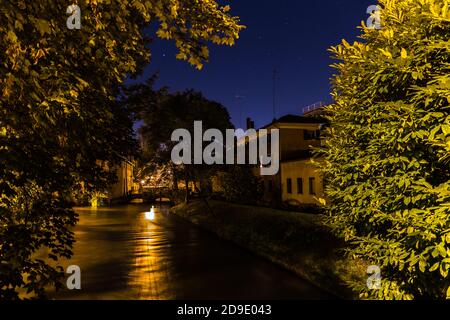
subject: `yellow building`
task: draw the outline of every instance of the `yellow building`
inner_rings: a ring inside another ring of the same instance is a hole
[[[322,175],[313,162],[312,162],[310,156],[309,158],[286,161],[281,164],[281,180],[282,202],[290,205],[315,204],[319,204],[318,198],[324,198],[324,188]]]
[[[258,167],[253,169],[254,174],[259,177],[262,181],[264,193],[262,200],[266,205],[279,206],[283,204],[295,205],[310,204],[318,204],[317,198],[323,198],[323,179],[311,161],[313,148],[321,146],[321,131],[326,124],[326,120],[320,117],[320,113],[317,112],[308,116],[287,115],[275,120],[268,125],[262,128],[268,130],[275,129],[279,129],[279,149],[280,169],[277,175],[271,176],[260,176]]]

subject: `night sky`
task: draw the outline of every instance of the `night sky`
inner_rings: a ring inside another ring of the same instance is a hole
[[[238,127],[245,127],[245,118],[250,115],[258,128],[272,120],[273,116],[273,68],[278,69],[276,114],[277,118],[288,113],[301,114],[302,108],[318,101],[330,102],[330,78],[333,71],[329,66],[332,62],[326,48],[339,43],[344,38],[350,42],[355,41],[360,31],[357,27],[362,20],[366,21],[368,17],[366,10],[369,5],[376,4],[376,0],[332,0],[312,1],[290,0],[236,0],[219,2],[231,4],[232,14],[241,17],[241,24],[247,26],[234,47],[211,47],[210,62],[200,72],[186,62],[175,60],[176,49],[171,42],[158,39],[151,45],[152,61],[146,69],[144,75],[146,77],[156,72],[160,74],[157,87],[168,86],[171,91],[179,91],[192,88],[202,92],[207,98],[221,103],[228,108],[234,124]],[[244,97],[237,100],[236,96]]]

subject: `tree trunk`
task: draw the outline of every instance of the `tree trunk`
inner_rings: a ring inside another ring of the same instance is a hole
[[[178,185],[178,180],[176,172],[176,169],[173,163],[170,164],[172,174],[172,178],[173,188],[174,191],[178,191],[179,190]]]

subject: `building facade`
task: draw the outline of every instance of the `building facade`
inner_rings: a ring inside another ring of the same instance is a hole
[[[133,192],[138,191],[139,185],[135,182],[134,175],[134,169],[135,165],[132,158],[124,158],[119,165],[114,168],[116,172],[117,178],[117,182],[109,187],[108,194],[109,199],[113,200],[125,198],[132,194]]]
[[[281,180],[282,202],[291,206],[318,204],[318,198],[324,198],[324,187],[322,175],[310,157],[305,159],[302,159],[286,161],[281,164]]]
[[[313,148],[321,146],[321,132],[326,125],[326,120],[317,115],[317,110],[313,116],[307,116],[287,115],[275,120],[271,123],[261,129],[279,129],[279,147],[280,169],[277,175],[273,176],[259,176],[259,168],[254,168],[254,174],[260,177],[263,185],[264,194],[262,200],[265,204],[273,206],[290,205],[305,205],[318,204],[318,199],[324,197],[323,178],[313,161],[313,156],[312,152]],[[315,161],[320,161],[320,159],[315,159]]]

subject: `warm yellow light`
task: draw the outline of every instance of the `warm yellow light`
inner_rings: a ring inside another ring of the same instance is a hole
[[[91,207],[95,209],[98,207],[98,199],[96,195],[94,195],[91,199],[90,204],[91,202]]]

